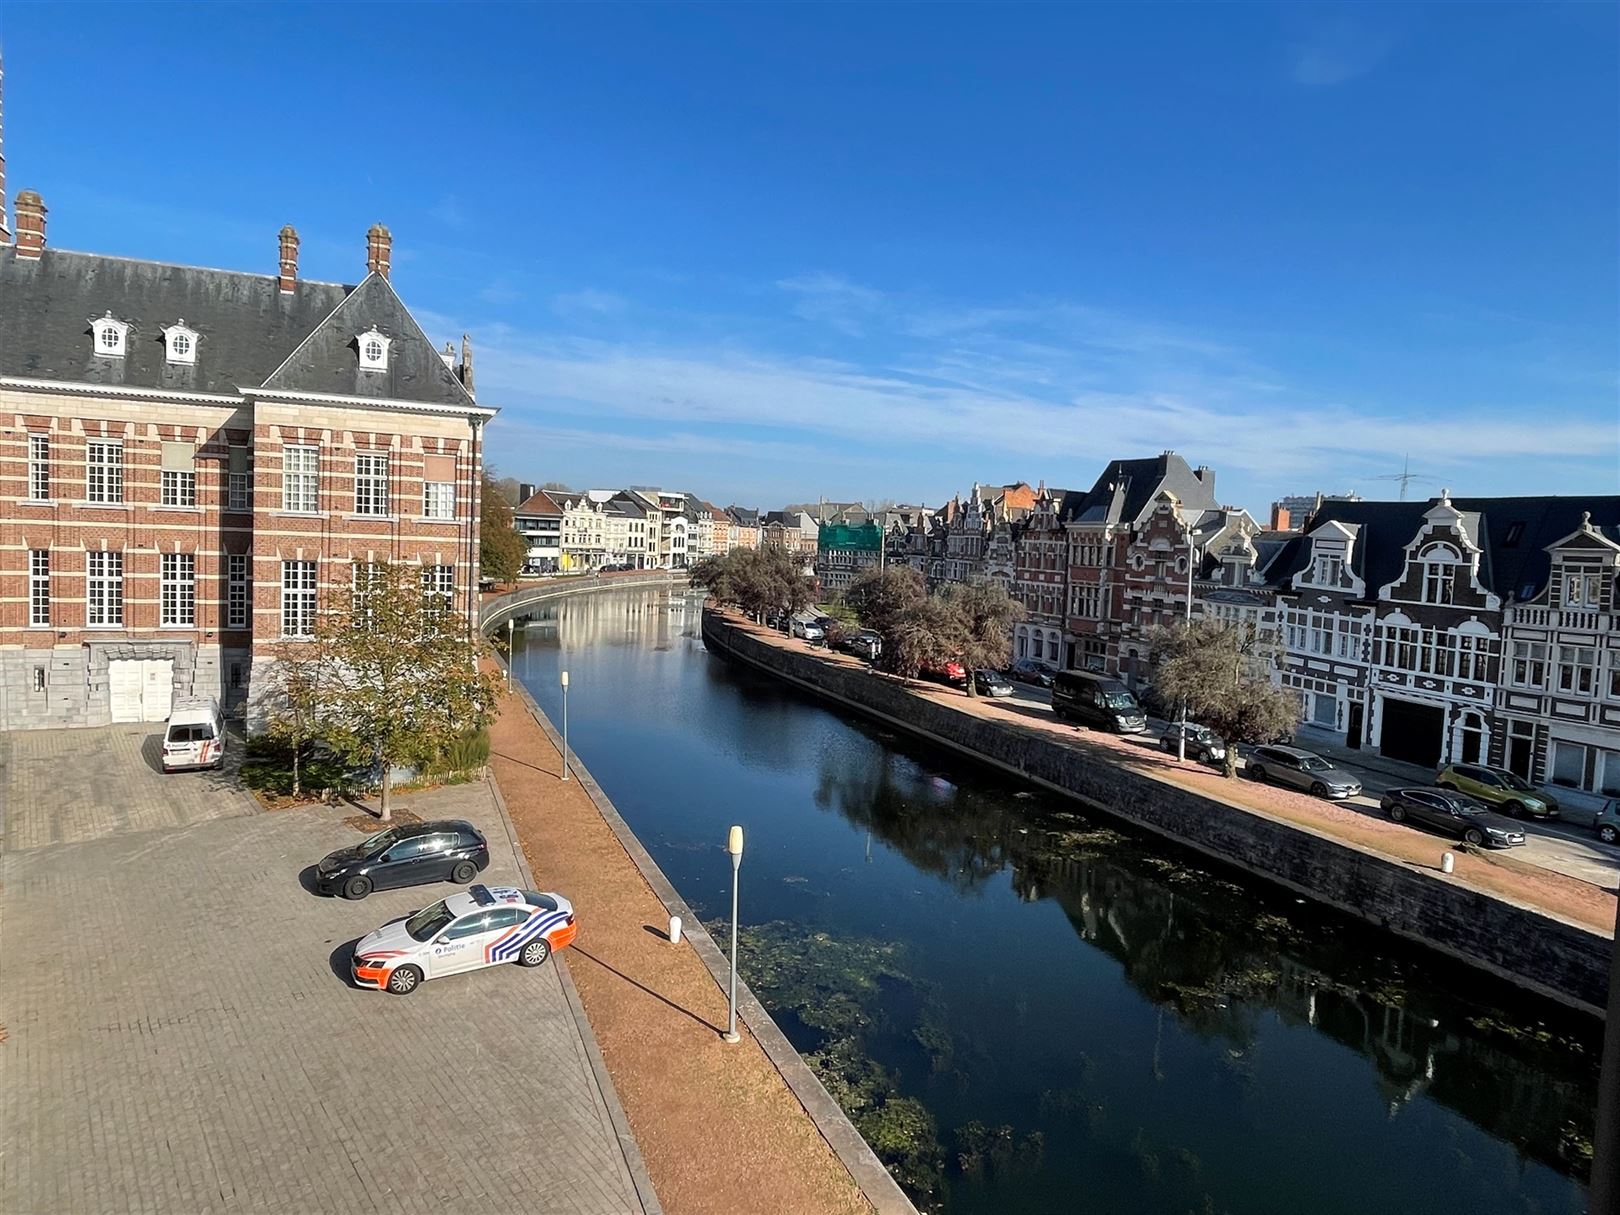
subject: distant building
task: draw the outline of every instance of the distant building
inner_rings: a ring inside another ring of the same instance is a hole
[[[514,528],[527,544],[524,572],[534,574],[556,573],[561,569],[563,509],[550,493],[525,485],[520,488],[530,491],[513,511]]]
[[[834,595],[842,592],[865,570],[878,567],[882,563],[884,533],[877,523],[858,524],[824,524],[819,527],[815,569],[823,594]]]
[[[1361,500],[1360,495],[1354,493],[1340,494],[1326,494],[1319,492],[1311,495],[1294,495],[1282,498],[1272,503],[1271,508],[1270,528],[1275,531],[1297,530],[1306,527],[1310,519],[1319,511],[1325,502],[1355,502]]]

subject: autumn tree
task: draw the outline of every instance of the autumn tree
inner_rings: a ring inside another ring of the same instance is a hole
[[[904,614],[928,597],[922,574],[908,566],[889,566],[881,569],[868,569],[854,579],[843,595],[844,603],[852,609],[863,626],[886,637]]]
[[[800,611],[814,601],[814,584],[794,555],[780,547],[767,546],[757,549],[736,548],[723,555],[704,558],[694,565],[689,574],[690,584],[705,588],[720,602],[737,606],[757,620],[773,612],[793,613]]]
[[[897,615],[884,635],[880,663],[886,669],[905,678],[916,678],[924,668],[939,669],[960,654],[962,645],[961,618],[940,595],[927,595]]]
[[[443,757],[459,739],[486,727],[495,715],[498,686],[493,676],[479,668],[482,643],[446,596],[425,589],[420,568],[412,566],[356,563],[353,587],[330,598],[317,623],[311,660],[319,663],[319,714],[323,737],[353,762],[382,763],[380,818],[390,820],[392,769],[399,764],[426,766]]]
[[[513,582],[521,572],[528,553],[527,542],[515,531],[512,505],[498,483],[494,481],[486,470],[483,480],[481,499],[480,563],[484,575],[498,582]]]
[[[965,584],[952,584],[943,589],[942,598],[956,618],[960,646],[959,659],[968,672],[967,691],[970,697],[978,695],[972,671],[981,668],[1000,669],[1010,660],[1012,627],[1025,616],[1022,604],[1011,598],[1001,585],[987,580],[980,580]]]
[[[1298,698],[1273,682],[1271,675],[1277,664],[1277,647],[1246,625],[1205,620],[1149,630],[1147,640],[1159,658],[1156,685],[1169,702],[1185,702],[1188,714],[1228,741],[1223,769],[1229,778],[1236,775],[1236,742],[1264,743],[1292,732],[1299,720]]]

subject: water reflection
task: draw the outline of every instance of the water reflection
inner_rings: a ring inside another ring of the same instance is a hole
[[[571,667],[573,743],[695,910],[712,917],[727,906],[729,880],[715,846],[726,821],[746,822],[752,843],[744,878],[745,974],[847,1108],[924,1202],[955,1212],[1131,1211],[1144,1212],[1580,1211],[1595,1096],[1596,1025],[1176,850],[858,721],[847,721],[768,679],[706,655],[696,637],[696,603],[681,596],[619,594],[571,599],[520,631],[517,671],[551,709],[559,664]]]

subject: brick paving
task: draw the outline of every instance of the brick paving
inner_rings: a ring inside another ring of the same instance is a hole
[[[668,916],[660,900],[576,779],[562,783],[559,752],[516,697],[507,697],[492,733],[492,767],[537,880],[569,895],[589,932],[581,931],[570,971],[664,1210],[674,1215],[870,1215],[872,1207],[752,1034],[739,1022],[742,1042],[729,1046],[719,1038],[727,1018],[727,997],[688,942],[673,948],[663,936]]]
[[[209,818],[179,775],[163,781],[181,807],[168,824],[125,792],[144,780],[128,770],[129,738],[114,726],[107,745],[63,774],[75,807],[102,788],[108,821],[94,827],[85,807],[73,810],[71,839],[29,846],[40,809],[26,809],[0,865],[0,1208],[9,1215],[91,1215],[98,1212],[428,1212],[486,1204],[497,1209],[589,1215],[642,1211],[556,966],[504,967],[429,982],[407,999],[352,988],[346,978],[351,946],[365,932],[451,891],[449,884],[379,892],[360,903],[315,897],[301,885],[300,872],[326,852],[359,838],[339,821],[352,809],[316,808]],[[518,867],[487,785],[470,785],[400,798],[422,817],[466,816],[487,832],[495,857],[485,880],[515,880]],[[36,761],[50,748],[14,734],[7,799],[50,796]]]
[[[257,803],[233,781],[243,751],[238,740],[228,749],[226,770],[162,774],[160,767],[163,727],[143,723],[98,728],[21,731],[0,736],[0,756],[4,761],[4,779],[0,783],[0,822],[4,822],[4,850],[36,848],[47,844],[82,842],[123,833],[174,828],[255,813]]]

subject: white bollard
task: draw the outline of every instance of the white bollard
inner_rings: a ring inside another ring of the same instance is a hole
[[[682,932],[682,921],[680,917],[672,915],[669,920],[669,929],[668,936],[670,943],[677,945],[680,943]]]
[[[1444,875],[1453,873],[1455,861],[1454,854],[1448,851],[1442,854],[1441,861],[1441,871]]]

